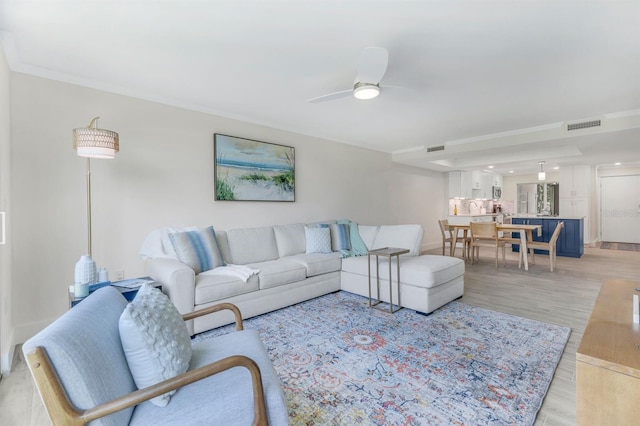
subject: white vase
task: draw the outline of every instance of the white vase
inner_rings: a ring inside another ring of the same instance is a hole
[[[96,282],[96,265],[89,255],[83,255],[80,259],[75,266],[75,283],[86,284],[92,284]]]

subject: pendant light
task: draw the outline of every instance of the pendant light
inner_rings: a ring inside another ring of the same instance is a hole
[[[538,180],[540,181],[544,181],[546,178],[546,174],[544,170],[544,167],[545,161],[539,161],[540,169],[540,170],[538,173]]]

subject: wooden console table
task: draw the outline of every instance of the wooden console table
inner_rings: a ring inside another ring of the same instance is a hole
[[[632,295],[640,293],[636,288],[640,288],[640,282],[612,279],[604,282],[595,304],[576,355],[577,417],[577,425],[630,425],[640,423],[640,324],[634,324],[632,320]]]

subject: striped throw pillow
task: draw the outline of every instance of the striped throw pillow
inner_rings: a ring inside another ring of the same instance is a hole
[[[330,227],[331,232],[332,250],[335,251],[349,250],[351,249],[349,224],[331,224]]]
[[[177,255],[179,260],[193,269],[196,274],[221,266],[225,265],[215,234],[213,226],[207,228],[174,233],[169,234],[170,240]]]

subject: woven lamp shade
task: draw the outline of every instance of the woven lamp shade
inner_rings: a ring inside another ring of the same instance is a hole
[[[84,157],[112,159],[119,150],[119,136],[116,132],[108,130],[95,128],[91,128],[95,120],[95,118],[88,128],[79,128],[73,130],[74,141],[73,146],[76,151],[78,156]]]

